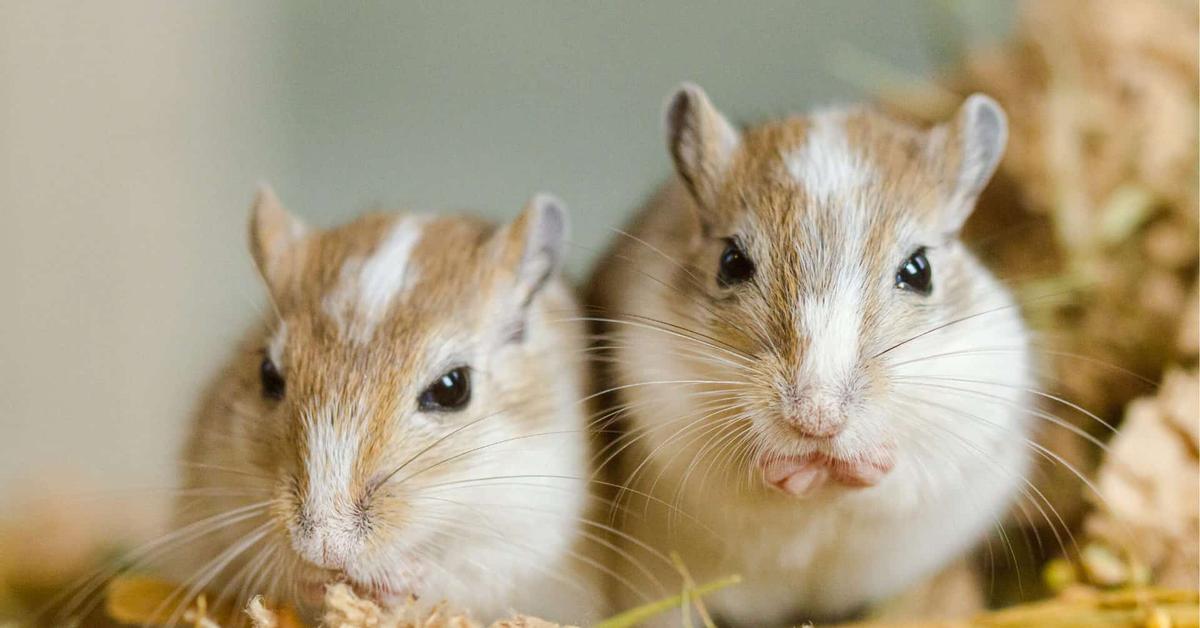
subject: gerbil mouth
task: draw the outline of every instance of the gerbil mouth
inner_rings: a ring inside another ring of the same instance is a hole
[[[818,489],[831,483],[848,488],[865,488],[878,484],[894,465],[890,455],[881,460],[871,460],[864,458],[846,459],[819,452],[797,456],[774,456],[766,454],[758,460],[766,483],[789,495],[799,497],[809,496]]]

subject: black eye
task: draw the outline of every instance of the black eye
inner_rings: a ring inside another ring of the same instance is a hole
[[[930,264],[925,254],[925,247],[920,247],[898,268],[896,276],[896,287],[912,291],[924,295],[929,295],[932,290],[932,272]]]
[[[268,398],[275,400],[280,400],[284,397],[285,391],[285,381],[272,360],[268,357],[264,357],[260,366],[260,375],[263,395]]]
[[[718,283],[723,287],[727,287],[744,282],[752,278],[755,272],[755,265],[733,239],[727,239],[727,244],[721,255],[718,273]]]
[[[457,367],[442,375],[422,393],[418,400],[421,411],[452,411],[459,410],[466,406],[470,400],[470,385],[467,367]]]

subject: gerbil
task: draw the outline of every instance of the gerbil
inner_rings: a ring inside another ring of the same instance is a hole
[[[626,518],[627,532],[652,547],[678,550],[696,582],[740,572],[746,582],[706,597],[708,609],[731,624],[756,626],[846,615],[918,582],[980,542],[1023,486],[1030,427],[1032,368],[1026,328],[1010,292],[967,251],[957,236],[1003,153],[1007,126],[1002,109],[986,95],[970,96],[952,121],[924,131],[863,107],[831,109],[739,130],[714,108],[702,90],[686,84],[669,101],[666,114],[668,145],[678,174],[659,191],[596,267],[589,303],[602,327],[613,410],[621,412],[627,430],[608,450],[621,453],[620,473],[647,516]]]
[[[361,594],[390,605],[414,596],[421,605],[446,601],[448,609],[488,621],[519,611],[562,621],[588,622],[604,614],[602,591],[585,543],[590,453],[582,400],[584,339],[574,298],[559,275],[566,233],[565,213],[553,199],[538,196],[512,224],[498,228],[476,218],[374,213],[332,230],[311,230],[286,211],[268,188],[262,189],[252,212],[250,246],[274,307],[269,323],[253,331],[221,372],[192,425],[182,464],[188,496],[179,501],[177,524],[196,533],[177,572],[193,593],[204,587],[211,603],[245,603],[251,593],[313,611],[328,582],[347,581]]]

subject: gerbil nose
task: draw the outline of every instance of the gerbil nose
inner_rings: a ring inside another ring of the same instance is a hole
[[[342,546],[327,537],[321,541],[321,562],[320,566],[327,569],[345,569],[349,557]]]
[[[302,515],[298,524],[291,530],[292,544],[297,553],[307,562],[317,567],[332,570],[344,570],[357,554],[361,541],[351,522],[343,521],[338,517],[323,517],[319,518]]]
[[[822,391],[804,390],[790,406],[789,411],[785,413],[785,419],[789,426],[803,436],[809,438],[832,438],[842,431],[846,423],[846,416],[842,403],[834,396]]]

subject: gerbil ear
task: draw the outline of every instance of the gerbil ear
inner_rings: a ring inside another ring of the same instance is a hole
[[[250,249],[258,269],[272,295],[278,299],[291,279],[299,256],[297,244],[307,232],[305,224],[287,211],[269,185],[261,183],[251,210],[249,233]]]
[[[504,266],[512,269],[516,301],[523,310],[552,277],[560,271],[563,261],[568,226],[566,213],[561,201],[551,195],[542,193],[535,196],[527,203],[520,216],[503,230]]]
[[[984,94],[976,93],[967,98],[960,108],[948,136],[951,144],[945,147],[948,155],[958,154],[957,164],[952,158],[950,162],[956,170],[949,174],[953,188],[943,221],[945,229],[949,232],[958,232],[972,212],[978,197],[992,177],[1003,155],[1007,141],[1007,124],[1005,112],[996,101]]]
[[[567,227],[567,218],[561,202],[548,194],[539,194],[529,201],[519,217],[497,233],[496,237],[501,267],[511,279],[511,292],[501,297],[506,303],[506,324],[512,327],[506,333],[509,338],[518,341],[524,338],[527,308],[539,293],[560,270],[563,262]]]
[[[701,87],[685,82],[668,101],[665,116],[668,146],[678,173],[686,184],[696,200],[703,207],[710,207],[714,204],[719,187],[735,151],[741,140],[739,132],[712,104]]]

